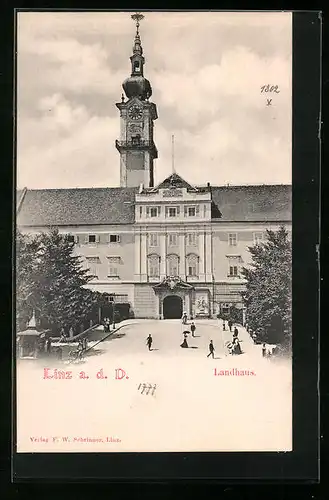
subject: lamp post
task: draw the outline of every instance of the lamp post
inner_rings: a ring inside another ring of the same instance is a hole
[[[115,297],[113,297],[112,306],[112,315],[113,317],[112,316],[113,324],[113,331],[115,328]]]

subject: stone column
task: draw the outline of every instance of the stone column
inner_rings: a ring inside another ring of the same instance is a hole
[[[202,231],[199,235],[199,281],[205,281],[205,241],[204,232]]]
[[[141,237],[140,233],[135,233],[135,281],[140,281],[141,276],[141,265],[140,267],[141,261]]]
[[[146,232],[141,234],[141,281],[147,281],[147,236]]]
[[[164,233],[160,234],[160,280],[164,279],[166,276],[166,234]]]
[[[179,265],[179,276],[182,280],[186,281],[186,276],[185,247],[185,235],[186,234],[183,233],[179,234],[179,254],[180,258]]]
[[[212,274],[213,276],[212,269],[212,236],[211,232],[207,232],[205,236],[205,250],[206,270],[206,282],[212,282]]]

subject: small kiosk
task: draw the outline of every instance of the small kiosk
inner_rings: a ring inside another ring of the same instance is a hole
[[[36,359],[38,356],[40,341],[44,335],[42,332],[37,332],[36,325],[35,314],[33,311],[33,315],[30,321],[26,330],[17,334],[18,351],[18,355],[19,359]]]

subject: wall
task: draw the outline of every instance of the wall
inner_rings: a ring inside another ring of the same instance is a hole
[[[143,285],[136,284],[134,287],[134,311],[135,317],[144,318],[158,318],[158,300],[152,287],[148,284]]]

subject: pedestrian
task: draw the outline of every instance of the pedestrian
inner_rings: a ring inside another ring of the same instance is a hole
[[[206,356],[209,357],[211,355],[214,360],[214,353],[215,349],[214,348],[213,342],[214,341],[210,340],[209,347],[209,354]]]
[[[185,312],[183,312],[182,321],[182,322],[185,326],[187,323],[187,313]]]
[[[85,337],[84,342],[84,350],[87,350],[88,348],[88,341],[87,337]]]
[[[266,345],[267,344],[263,343],[262,348],[262,356],[265,357],[266,357]]]
[[[187,337],[187,333],[184,332],[184,338],[183,342],[180,346],[183,348],[188,348]]]
[[[240,343],[237,337],[235,337],[233,341],[233,350],[234,354],[242,354],[242,352],[241,348]]]
[[[49,355],[51,352],[51,338],[48,338],[46,345],[46,351]]]
[[[226,324],[224,319],[223,322],[223,331],[226,331]]]
[[[194,332],[195,334],[196,327],[194,322],[192,320],[191,327],[191,331],[192,337],[195,337]]]
[[[228,324],[230,332],[232,331],[232,329],[233,323],[231,319],[229,321],[228,319]]]
[[[237,338],[238,336],[238,330],[236,326],[234,329],[233,338]]]
[[[148,346],[148,350],[151,351],[151,348],[153,340],[151,334],[149,334],[148,338],[147,336],[146,345]]]

